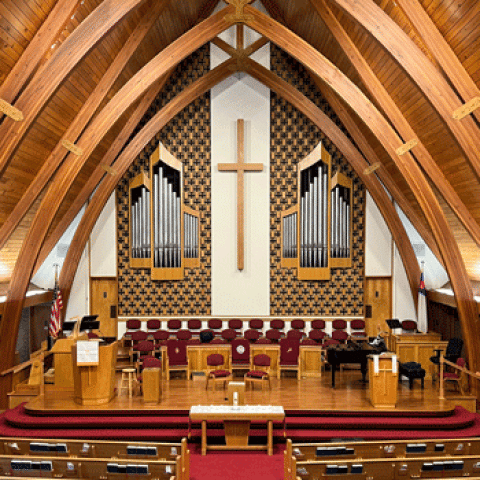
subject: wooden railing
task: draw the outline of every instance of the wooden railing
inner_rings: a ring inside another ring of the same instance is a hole
[[[471,371],[464,367],[462,367],[445,359],[445,356],[440,356],[440,380],[439,399],[445,399],[444,390],[444,365],[448,365],[454,369],[459,372],[459,376],[460,378],[462,373],[467,375],[475,379],[480,379],[480,372],[475,373]],[[458,380],[461,381],[461,378]]]

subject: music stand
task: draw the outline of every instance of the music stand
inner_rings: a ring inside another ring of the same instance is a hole
[[[68,332],[70,335],[74,328],[77,322],[75,321],[64,321],[62,327],[62,332],[64,336],[69,336],[65,333]]]
[[[390,329],[391,330],[399,328],[402,328],[401,325],[400,321],[397,319],[388,319],[387,318],[386,323]]]
[[[93,330],[98,330],[100,326],[100,321],[96,320],[97,319],[99,315],[88,315],[86,316],[85,316],[81,319],[80,330],[81,331],[91,332]]]

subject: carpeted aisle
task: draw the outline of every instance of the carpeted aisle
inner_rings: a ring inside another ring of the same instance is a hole
[[[190,475],[190,480],[283,480],[284,476],[283,467],[283,446],[276,447],[272,456],[268,456],[265,452],[210,452],[204,456],[201,455],[199,446],[190,445],[191,450]]]

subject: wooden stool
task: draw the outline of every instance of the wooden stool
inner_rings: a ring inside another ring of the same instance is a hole
[[[122,369],[122,374],[120,387],[119,392],[121,394],[123,389],[127,389],[128,393],[128,396],[131,398],[133,395],[133,384],[137,382],[134,375],[136,374],[136,369],[134,368],[124,368],[126,369]]]

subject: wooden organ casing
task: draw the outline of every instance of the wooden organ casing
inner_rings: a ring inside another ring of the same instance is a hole
[[[150,155],[150,177],[143,172],[131,180],[129,188],[130,207],[130,267],[135,268],[151,268],[151,280],[179,280],[184,278],[184,268],[195,268],[200,266],[200,231],[200,223],[199,212],[185,206],[183,196],[183,164],[167,151],[160,142],[158,148]]]

